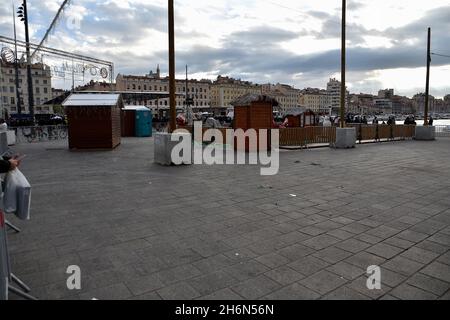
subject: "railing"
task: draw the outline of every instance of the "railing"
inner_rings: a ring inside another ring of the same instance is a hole
[[[336,127],[322,127],[318,126],[318,127],[291,128],[284,128],[280,129],[280,146],[305,146],[317,144],[328,144],[335,142],[336,138]]]
[[[28,142],[28,143],[49,141],[66,140],[68,135],[68,131],[67,126],[61,125],[55,126],[44,126],[22,127],[10,127],[9,130],[15,131],[16,137],[16,143],[23,143]]]
[[[435,125],[436,131],[436,137],[450,137],[450,126],[442,125],[437,125],[436,127]]]
[[[356,129],[356,134],[357,140],[361,143],[365,142],[382,141],[405,140],[414,138],[415,134],[415,126],[411,125],[370,125],[352,124],[347,125]]]

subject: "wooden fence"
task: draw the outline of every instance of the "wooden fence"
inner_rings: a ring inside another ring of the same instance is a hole
[[[335,142],[336,138],[336,127],[322,127],[319,126],[315,127],[293,128],[286,128],[280,129],[280,146],[306,146],[314,144],[329,144]]]
[[[316,145],[330,145],[336,141],[336,127],[328,127],[317,126],[313,127],[284,128],[279,129],[280,147],[291,147],[298,146],[300,147]],[[349,124],[348,127],[355,127],[356,131],[356,137],[359,143],[380,141],[401,140],[410,139],[414,138],[415,132],[415,126],[401,125],[369,125]],[[224,138],[226,137],[225,128],[220,128]],[[186,127],[182,128],[192,132],[192,128]],[[208,128],[203,128],[203,134],[207,129]],[[228,143],[228,141],[224,141],[224,143]]]
[[[349,127],[356,127],[356,135],[357,139],[360,143],[365,142],[378,141],[401,140],[410,139],[414,138],[415,134],[415,126],[411,125],[363,125],[353,124]]]

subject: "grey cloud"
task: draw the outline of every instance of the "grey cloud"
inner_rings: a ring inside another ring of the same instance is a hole
[[[347,9],[349,10],[356,11],[366,6],[365,4],[358,1],[348,1],[347,5]]]
[[[223,41],[234,46],[243,46],[247,47],[256,46],[272,46],[281,42],[298,38],[299,34],[288,30],[267,26],[258,26],[260,27],[255,27],[249,30],[243,31],[235,32],[223,39]]]

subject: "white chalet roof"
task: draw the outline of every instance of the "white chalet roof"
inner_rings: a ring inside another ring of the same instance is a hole
[[[73,93],[61,104],[65,107],[70,107],[72,106],[77,107],[84,106],[82,107],[89,106],[116,106],[120,99],[120,94],[94,94],[86,93],[88,94]]]
[[[151,110],[147,107],[143,106],[139,106],[129,105],[130,106],[126,106],[122,109],[124,110],[127,111],[131,110],[129,111],[149,111]]]

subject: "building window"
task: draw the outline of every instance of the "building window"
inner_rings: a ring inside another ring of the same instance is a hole
[[[44,90],[44,94],[47,94],[48,92],[48,88],[45,87],[43,90]]]
[[[10,93],[14,93],[14,87],[10,87]]]
[[[40,94],[40,88],[38,87],[36,87],[36,94]]]
[[[44,79],[43,82],[43,84],[48,84],[48,80]]]
[[[15,103],[15,99],[16,98],[12,97],[10,99],[10,104],[14,105]]]

